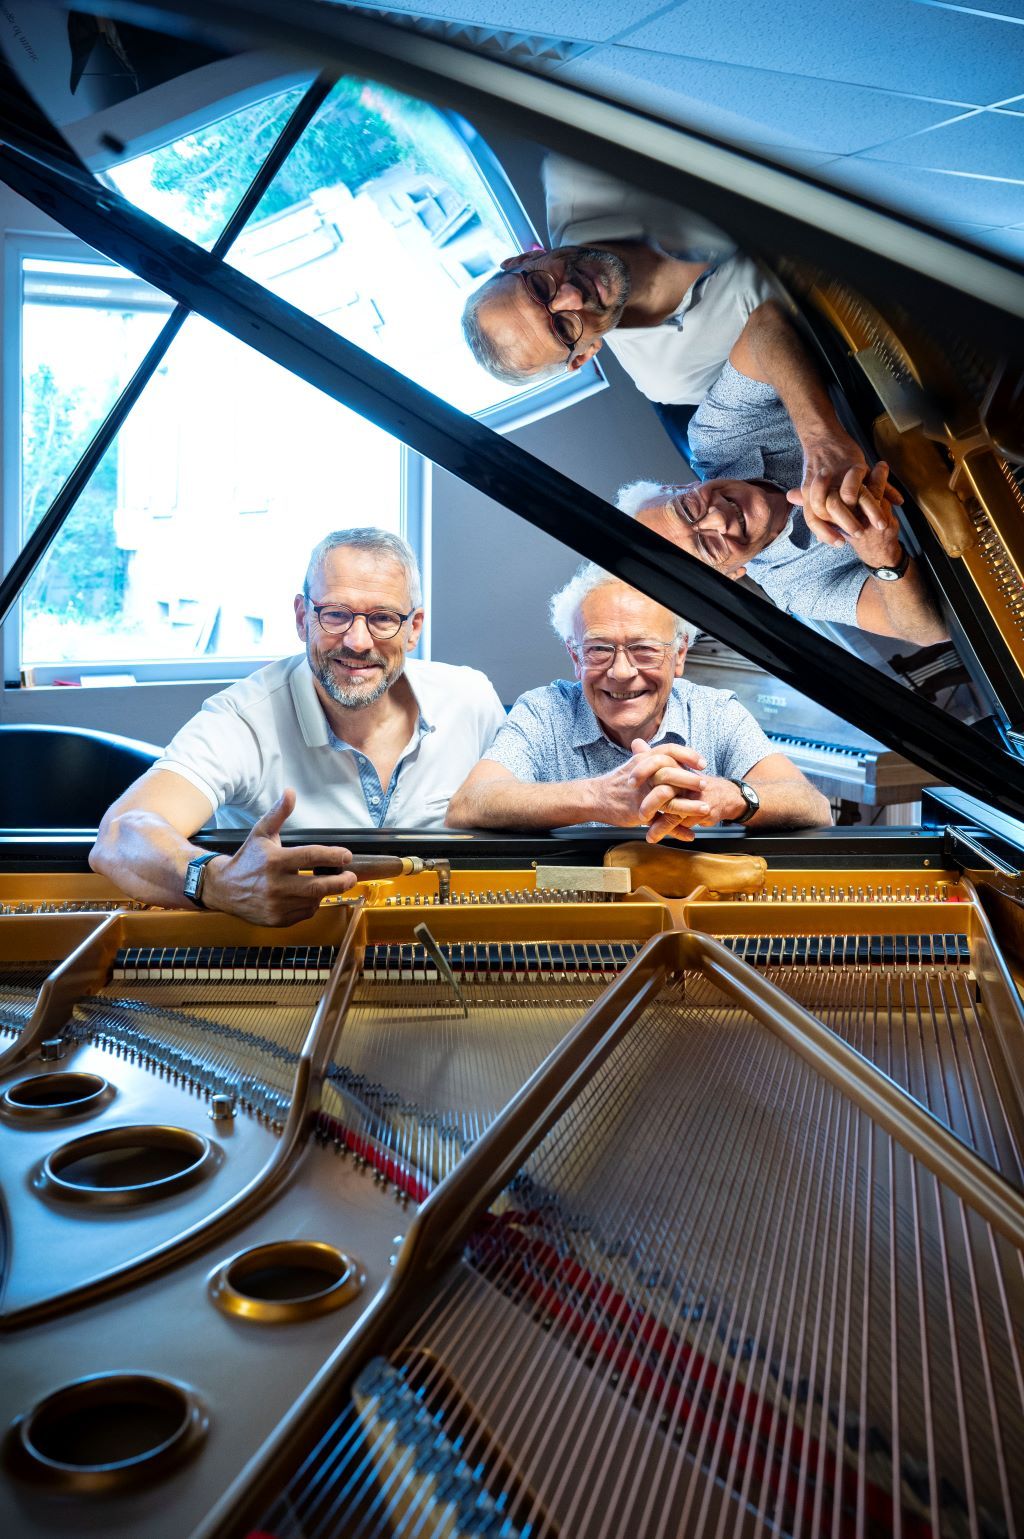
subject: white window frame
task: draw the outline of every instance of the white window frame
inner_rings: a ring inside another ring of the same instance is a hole
[[[34,258],[92,264],[102,268],[114,264],[70,234],[40,232],[7,236],[4,243],[4,329],[2,401],[3,505],[2,550],[17,553],[21,549],[22,393],[21,365],[23,328],[22,263]],[[272,659],[220,655],[206,659],[171,659],[145,662],[121,661],[31,665],[32,686],[51,685],[58,679],[79,682],[84,675],[92,678],[115,677],[131,672],[137,683],[241,679]],[[414,451],[399,442],[401,501],[399,529],[417,554],[426,580],[429,563],[429,532],[430,466]],[[25,666],[21,657],[22,603],[20,596],[3,629],[4,678],[9,688],[23,683]],[[416,655],[429,657],[429,609],[428,621]],[[173,301],[168,301],[168,314],[173,308]]]

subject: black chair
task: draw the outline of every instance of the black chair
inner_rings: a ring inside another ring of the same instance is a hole
[[[97,730],[61,726],[10,724],[0,725],[0,827],[42,829],[96,829],[107,807],[140,775],[158,759],[162,751],[154,745]]]

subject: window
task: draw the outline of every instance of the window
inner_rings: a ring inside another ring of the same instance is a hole
[[[108,171],[105,178],[132,203],[207,249],[211,248],[303,95],[303,86],[267,95],[150,153],[136,156]]]
[[[170,302],[128,273],[100,260],[82,248],[82,261],[54,256],[23,256],[19,259],[21,412],[20,495],[18,481],[7,483],[8,536],[13,525],[21,543],[36,527],[155,336],[170,309]],[[21,656],[26,665],[48,654],[58,658],[76,654],[79,633],[93,633],[115,615],[123,591],[124,569],[112,532],[117,490],[117,458],[108,453],[72,512],[71,521],[34,574],[22,600],[23,634]],[[52,249],[68,243],[49,242]]]
[[[172,345],[25,591],[22,604],[21,662],[40,679],[60,676],[61,666],[116,665],[146,676],[146,665],[216,662],[220,674],[227,664],[263,661],[296,649],[291,607],[311,546],[332,527],[371,522],[400,529],[403,447],[387,434],[197,317],[189,318]],[[31,532],[169,308],[166,301],[131,275],[105,264],[26,258],[23,263],[22,538]]]
[[[285,162],[227,259],[249,276],[459,408],[501,426],[514,425],[599,389],[604,382],[595,364],[561,380],[530,386],[502,384],[477,365],[461,337],[460,317],[467,294],[508,255],[537,240],[519,201],[483,141],[464,120],[372,82],[349,78],[338,83]],[[254,144],[267,151],[302,94],[293,88],[109,173],[114,184],[142,208],[209,246],[250,179]]]
[[[19,664],[38,683],[89,670],[153,677],[229,676],[296,648],[291,605],[311,545],[332,527],[373,522],[407,533],[426,558],[428,476],[396,440],[206,323],[191,316],[169,347],[23,596]],[[505,255],[534,238],[522,210],[487,150],[461,120],[363,80],[338,83],[281,168],[228,256],[247,275],[455,404],[502,425],[538,414],[602,386],[596,367],[531,389],[501,385],[477,366],[462,340],[459,319],[467,291]],[[70,239],[15,243],[23,388],[20,417],[20,495],[8,501],[7,534],[23,541],[43,514],[172,309],[167,297]],[[209,248],[304,93],[292,84],[107,173],[111,181],[138,205]]]

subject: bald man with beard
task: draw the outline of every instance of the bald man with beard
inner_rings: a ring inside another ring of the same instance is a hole
[[[478,363],[502,381],[515,383],[580,369],[606,345],[646,397],[670,415],[702,401],[730,358],[776,392],[786,405],[800,440],[803,463],[800,479],[811,508],[830,491],[864,480],[868,467],[860,448],[839,422],[815,366],[789,321],[781,289],[749,258],[736,250],[721,232],[668,201],[627,186],[595,169],[549,154],[543,169],[551,245],[511,255],[468,297],[463,314],[463,334]]]
[[[90,862],[131,896],[165,907],[209,907],[264,924],[289,924],[311,915],[325,898],[351,887],[350,852],[337,846],[283,846],[279,834],[290,816],[298,828],[442,827],[450,796],[483,753],[506,717],[491,682],[477,669],[412,659],[424,620],[419,570],[407,542],[379,528],[337,530],[312,552],[301,594],[294,599],[295,625],[304,652],[268,665],[206,701],[201,711],[178,732],[160,760],[107,811]],[[235,855],[211,855],[192,843],[192,836],[215,816],[218,826],[251,830]]]

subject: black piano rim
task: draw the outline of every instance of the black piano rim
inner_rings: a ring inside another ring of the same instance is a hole
[[[314,843],[346,847],[356,854],[418,855],[425,859],[449,859],[455,869],[521,870],[535,864],[601,865],[605,851],[616,844],[643,840],[643,829],[575,828],[541,836],[405,829],[332,829],[289,830],[282,837],[286,846]],[[889,865],[913,870],[940,866],[948,860],[950,827],[898,827],[843,827],[762,833],[741,828],[698,830],[695,842],[681,845],[665,840],[665,847],[727,854],[762,855],[772,864],[800,871],[842,865],[854,870]],[[0,828],[0,873],[89,872],[88,855],[96,836],[93,830],[41,830]],[[246,831],[209,829],[197,833],[192,841],[204,849],[233,855],[244,840]]]

